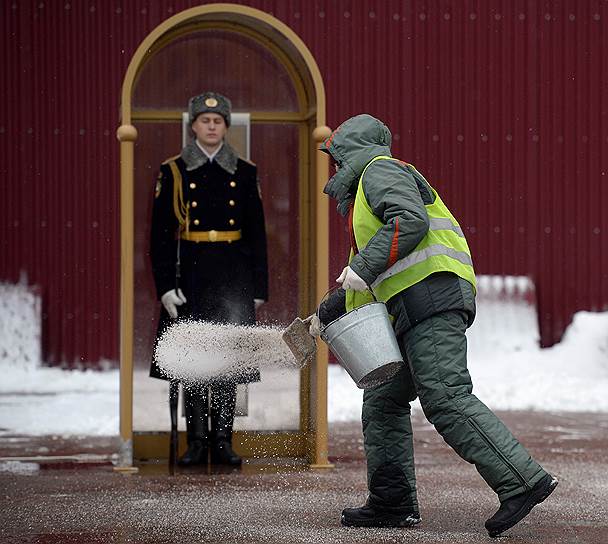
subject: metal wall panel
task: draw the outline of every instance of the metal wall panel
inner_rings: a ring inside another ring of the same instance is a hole
[[[608,308],[608,219],[601,209],[607,202],[607,99],[602,91],[608,71],[608,11],[600,0],[536,0],[332,1],[261,0],[242,3],[275,15],[303,38],[320,66],[327,92],[328,121],[332,128],[351,115],[366,111],[386,121],[394,133],[394,153],[417,166],[437,189],[466,229],[478,273],[532,276],[537,288],[543,345],[558,342],[574,311]],[[40,285],[43,296],[43,350],[49,363],[94,365],[101,359],[118,359],[119,211],[118,145],[115,139],[122,78],[133,53],[145,36],[164,19],[199,2],[138,0],[126,2],[1,1],[2,49],[0,138],[2,183],[0,203],[0,280],[18,281],[23,273],[29,283]],[[332,275],[338,275],[348,250],[344,222],[331,212]]]
[[[62,2],[10,2],[2,2],[3,37],[3,76],[8,84],[8,93],[2,101],[2,130],[0,137],[3,153],[9,160],[2,160],[3,207],[1,279],[15,281],[24,273],[29,283],[41,285],[43,300],[43,349],[48,362],[59,364],[97,363],[102,359],[116,360],[118,347],[118,157],[115,133],[118,120],[118,94],[126,64],[121,48],[112,16],[119,16],[115,13],[102,15],[93,4]]]
[[[608,108],[602,92],[606,71],[606,9],[602,2],[476,1],[419,2],[350,3],[351,12],[333,12],[327,30],[328,43],[317,57],[328,80],[329,121],[334,126],[352,114],[367,111],[385,120],[394,133],[394,152],[423,171],[465,227],[478,274],[531,275],[537,286],[540,327],[543,346],[557,342],[577,309],[604,310],[608,307],[607,216],[600,211],[608,196],[605,183],[607,134],[604,119]],[[334,245],[332,273],[339,274],[348,248],[343,221],[333,216],[332,231],[342,237]],[[332,79],[331,69],[343,72]],[[347,50],[353,60],[345,63]]]

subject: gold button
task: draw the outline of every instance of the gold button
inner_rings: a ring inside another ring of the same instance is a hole
[[[230,186],[234,188],[235,186],[236,188],[236,183],[235,181],[231,181],[230,184]]]
[[[218,235],[217,231],[213,230],[210,230],[208,234],[210,243],[211,242],[213,242],[217,241],[217,235]]]
[[[195,189],[196,188],[196,184],[194,183],[190,183],[189,187],[192,189]]]
[[[201,222],[197,219],[196,218],[193,222],[193,224],[198,226],[200,223]]]
[[[198,205],[196,201],[192,201],[191,205],[193,208],[198,206],[196,205]]]
[[[231,226],[235,224],[235,220],[234,219],[230,219],[229,222],[229,223]]]
[[[230,200],[229,203],[230,206],[235,206],[235,202],[234,200]]]

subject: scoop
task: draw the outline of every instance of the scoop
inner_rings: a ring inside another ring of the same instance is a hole
[[[309,324],[314,314],[304,319],[297,316],[285,330],[282,335],[282,339],[289,348],[294,356],[296,363],[300,368],[310,363],[316,353],[316,342],[309,332]]]

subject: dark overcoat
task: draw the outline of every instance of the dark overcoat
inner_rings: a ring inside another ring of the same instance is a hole
[[[179,318],[189,318],[208,321],[249,325],[255,323],[254,299],[268,300],[267,254],[264,216],[255,165],[238,157],[226,142],[211,162],[195,143],[189,143],[179,156],[162,163],[156,185],[152,216],[150,252],[153,272],[158,298],[179,284],[188,302],[178,308]],[[232,382],[245,383],[260,380],[259,369],[249,368],[230,378]],[[169,324],[174,323],[162,305],[156,341]],[[150,372],[151,377],[168,379],[153,359]],[[234,238],[240,235],[239,239],[221,241],[223,235]],[[208,237],[210,241],[192,241],[201,237]],[[214,383],[223,379],[213,379]]]

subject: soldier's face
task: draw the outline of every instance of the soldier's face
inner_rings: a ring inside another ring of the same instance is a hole
[[[219,145],[223,139],[227,131],[227,127],[225,123],[224,119],[221,115],[214,113],[203,113],[198,116],[192,125],[192,129],[195,134],[198,141],[202,146],[213,148]]]

